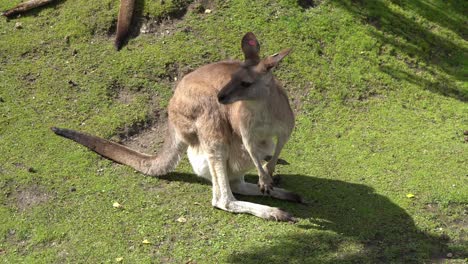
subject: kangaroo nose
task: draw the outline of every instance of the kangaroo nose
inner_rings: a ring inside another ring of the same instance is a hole
[[[224,95],[220,95],[222,94],[218,95],[218,102],[221,103],[227,102],[226,101],[226,96]]]

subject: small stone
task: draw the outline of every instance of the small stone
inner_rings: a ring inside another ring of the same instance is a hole
[[[72,80],[69,80],[68,83],[70,86],[75,87],[78,85]]]
[[[188,221],[187,220],[185,217],[179,217],[176,221],[180,223],[184,223]]]
[[[448,253],[447,256],[447,258],[452,258],[453,257],[453,253]]]
[[[464,133],[464,135],[468,135],[468,130],[465,130]]]
[[[212,12],[212,10],[210,9],[205,9],[204,13],[207,14],[211,14]]]
[[[196,3],[193,8],[193,10],[197,13],[202,13],[206,10],[205,9],[202,4],[198,3]]]
[[[23,27],[22,28],[22,23],[20,22],[16,22],[15,24],[15,28],[18,29],[22,29]]]

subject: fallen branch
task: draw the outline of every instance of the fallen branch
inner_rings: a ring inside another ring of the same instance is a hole
[[[56,0],[31,0],[26,2],[25,2],[18,5],[17,6],[2,13],[2,15],[7,17],[11,17],[18,14],[23,13],[30,10],[35,8],[41,6],[48,4]]]

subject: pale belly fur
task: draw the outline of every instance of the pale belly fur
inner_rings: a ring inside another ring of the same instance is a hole
[[[229,149],[229,156],[227,160],[227,172],[229,181],[235,181],[243,178],[244,174],[255,167],[250,156],[244,147],[241,142],[233,142],[238,144],[232,144]],[[211,175],[209,167],[208,156],[201,148],[190,146],[187,151],[187,154],[192,167],[195,174],[208,180],[211,181]],[[275,146],[272,140],[260,140],[256,146],[256,152],[263,158],[268,155],[272,155]]]

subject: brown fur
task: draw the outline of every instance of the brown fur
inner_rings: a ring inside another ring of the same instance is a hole
[[[224,210],[237,213],[249,213],[267,219],[274,219],[284,221],[292,221],[294,217],[280,209],[236,200],[231,192],[248,195],[263,195],[267,193],[276,198],[299,202],[303,199],[298,195],[272,186],[272,177],[280,152],[289,138],[294,126],[294,116],[288,101],[287,94],[273,76],[271,71],[290,51],[286,50],[262,60],[258,59],[259,45],[253,33],[249,33],[241,40],[246,62],[232,61],[218,62],[204,66],[185,76],[178,85],[169,103],[168,112],[168,132],[163,149],[155,156],[145,155],[104,139],[71,130],[53,128],[55,133],[73,140],[108,158],[130,166],[146,174],[153,175],[165,174],[175,168],[182,154],[186,150],[195,173],[212,181],[213,187],[212,205]],[[253,167],[257,169],[259,176],[258,186],[244,182],[244,174]],[[264,165],[263,160],[270,156],[270,160]]]
[[[121,0],[117,25],[117,30],[114,44],[116,49],[119,50],[122,46],[124,41],[128,34],[132,20],[134,10],[135,6],[135,0]]]

